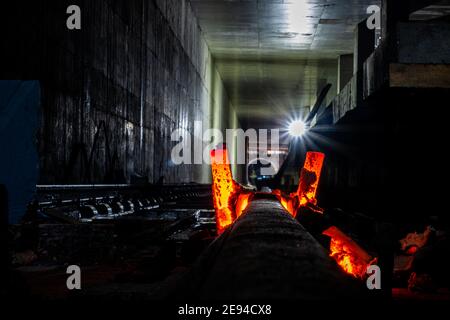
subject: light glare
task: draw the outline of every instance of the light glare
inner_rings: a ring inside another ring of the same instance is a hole
[[[306,131],[306,127],[305,123],[301,120],[294,120],[289,126],[289,134],[294,137],[300,137],[304,135]]]

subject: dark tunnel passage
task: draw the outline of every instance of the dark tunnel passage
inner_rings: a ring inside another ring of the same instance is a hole
[[[443,260],[450,252],[447,194],[448,164],[445,108],[450,98],[450,1],[398,0],[232,0],[136,0],[16,1],[1,10],[2,27],[0,74],[0,182],[2,287],[0,296],[12,301],[107,302],[176,302],[199,301],[239,303],[243,301],[353,301],[401,303],[450,301],[450,278]]]

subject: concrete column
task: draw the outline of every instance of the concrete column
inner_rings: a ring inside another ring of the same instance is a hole
[[[382,15],[381,21],[382,27],[382,37],[384,40],[388,36],[394,32],[397,22],[404,22],[409,20],[409,15],[415,11],[416,11],[439,1],[437,0],[411,0],[407,1],[389,0],[382,0],[382,9],[381,7]]]
[[[339,94],[340,92],[351,79],[353,75],[353,61],[354,57],[353,54],[347,54],[345,55],[340,55],[338,58],[338,74],[337,81],[338,81],[337,88]]]
[[[357,77],[356,82],[356,101],[354,101],[356,106],[361,106],[363,103],[363,66],[368,57],[372,54],[375,49],[375,31],[373,28],[372,30],[367,27],[367,19],[358,24],[355,30],[354,41],[354,51],[353,74]]]
[[[362,70],[363,65],[367,58],[371,55],[374,50],[375,46],[375,30],[370,30],[367,26],[367,19],[358,24],[355,30],[354,39],[354,54],[353,73],[356,74],[360,70]]]
[[[382,13],[381,19],[382,29],[382,39],[386,39],[388,35],[392,33],[395,28],[396,23],[400,20],[403,20],[408,18],[407,10],[404,9],[405,5],[402,1],[388,0],[383,0],[381,9]],[[403,11],[402,9],[403,6]]]

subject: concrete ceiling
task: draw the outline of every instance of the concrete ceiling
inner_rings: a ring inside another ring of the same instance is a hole
[[[313,105],[319,90],[328,82],[333,84],[332,92],[336,94],[337,57],[341,54],[351,53],[353,49],[353,34],[356,24],[367,17],[366,10],[369,5],[380,4],[380,0],[190,0],[192,6],[211,51],[216,60],[217,66],[234,105],[237,109],[242,120],[250,122],[259,119],[268,123],[277,118],[284,117],[293,112],[300,114],[308,111],[303,108]]]
[[[336,85],[336,73],[337,69],[336,60],[325,59],[321,60],[293,60],[289,61],[271,60],[250,60],[220,59],[217,63],[218,70],[225,82],[228,93],[231,97],[234,106],[238,107],[239,115],[244,119],[250,119],[254,122],[264,122],[268,119],[273,120],[284,114],[288,114],[292,117],[305,116],[310,109],[304,107],[312,106],[315,102],[317,92],[329,82]]]
[[[443,0],[435,3],[431,5],[421,9],[415,12],[410,15],[410,20],[423,20],[444,19],[449,22],[450,10],[450,0]]]

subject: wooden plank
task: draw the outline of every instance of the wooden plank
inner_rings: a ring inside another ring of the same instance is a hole
[[[398,64],[394,63],[389,66],[390,82],[390,87],[393,88],[397,87],[410,88],[450,88],[450,65],[446,65],[440,64],[441,65],[419,64]]]

